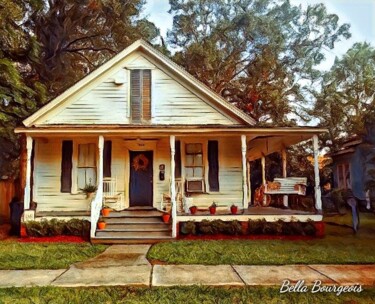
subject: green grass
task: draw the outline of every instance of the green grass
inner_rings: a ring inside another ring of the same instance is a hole
[[[59,269],[66,268],[73,263],[85,260],[95,256],[104,251],[107,246],[101,245],[96,245],[94,246],[88,243],[77,244],[71,243],[20,243],[13,241],[4,241],[0,243],[0,269]]]
[[[340,225],[326,224],[326,236],[321,239],[315,239],[306,241],[272,240],[251,240],[189,241],[181,241],[160,243],[153,246],[148,254],[148,258],[152,260],[159,260],[167,263],[178,264],[204,264],[208,265],[227,264],[260,265],[311,264],[339,264],[343,263],[352,264],[375,263],[375,216],[372,214],[361,214],[361,228],[355,236],[350,228],[342,224],[351,225],[350,217],[346,216],[342,216],[327,218],[326,221],[339,223]]]
[[[296,293],[280,294],[278,288],[251,287],[239,288],[219,288],[209,287],[191,286],[189,287],[153,288],[100,287],[94,288],[57,288],[53,287],[33,288],[16,288],[0,289],[0,303],[92,303],[190,303],[218,303],[222,304],[245,303],[351,303],[374,303],[375,299],[375,288],[365,289],[360,293],[348,293],[337,296],[332,293]]]

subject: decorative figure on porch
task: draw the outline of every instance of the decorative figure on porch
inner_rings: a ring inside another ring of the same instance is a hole
[[[149,161],[145,155],[144,154],[140,154],[133,158],[133,160],[132,165],[136,172],[137,171],[146,171],[148,167]]]
[[[254,207],[258,206],[265,207],[269,206],[271,202],[271,198],[270,195],[266,194],[264,194],[265,188],[265,186],[263,185],[259,186],[261,187],[256,188],[255,192],[254,201]]]

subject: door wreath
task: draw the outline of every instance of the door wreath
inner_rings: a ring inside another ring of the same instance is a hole
[[[136,172],[137,171],[146,171],[149,163],[149,161],[145,155],[144,154],[140,154],[133,158],[133,160],[132,165]]]

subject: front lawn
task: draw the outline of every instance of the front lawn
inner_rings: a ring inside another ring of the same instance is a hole
[[[71,264],[91,258],[103,252],[108,247],[103,245],[96,245],[94,246],[88,243],[19,243],[15,241],[2,241],[0,244],[0,269],[60,269],[67,268]]]
[[[350,214],[346,215],[327,218],[326,221],[334,224],[326,224],[326,236],[322,239],[292,241],[288,240],[252,240],[190,241],[180,241],[155,244],[148,253],[148,259],[157,260],[167,263],[176,264],[204,264],[208,265],[227,264],[258,265],[310,264],[354,264],[375,263],[375,214],[361,214],[361,226],[359,231],[355,236],[350,227],[345,225],[351,225]]]
[[[280,294],[278,288],[256,287],[232,288],[222,288],[190,286],[189,287],[153,288],[100,287],[90,288],[63,288],[49,287],[27,288],[16,288],[0,289],[0,302],[5,303],[106,303],[217,303],[227,304],[238,303],[348,303],[374,303],[375,297],[375,288],[365,288],[361,293],[343,293],[338,296],[333,293],[294,293]]]

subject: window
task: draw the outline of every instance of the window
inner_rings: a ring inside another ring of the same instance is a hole
[[[204,175],[203,154],[202,143],[192,143],[190,144],[186,144],[185,149],[185,172],[187,183],[187,191],[196,192],[204,192]]]
[[[130,85],[130,101],[131,119],[133,123],[139,123],[147,121],[150,121],[151,117],[151,70],[132,70],[130,78],[131,78]]]
[[[78,163],[77,167],[78,181],[78,189],[81,189],[90,184],[92,185],[96,185],[96,144],[91,143],[87,144],[78,144]]]

